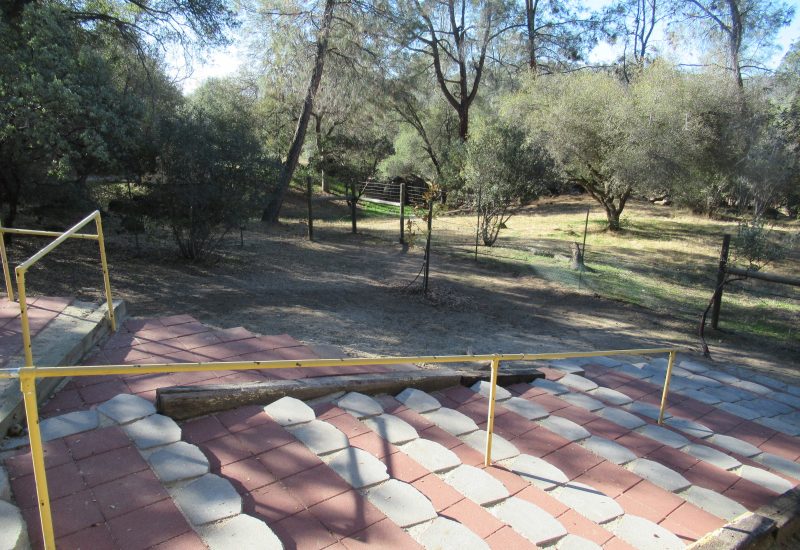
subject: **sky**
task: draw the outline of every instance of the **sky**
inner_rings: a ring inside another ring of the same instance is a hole
[[[167,62],[173,77],[179,80],[184,94],[192,93],[207,78],[224,77],[235,73],[245,61],[245,56],[237,37],[233,36],[233,41],[229,46],[210,50],[196,56],[192,63],[187,63],[182,55],[176,52],[169,52],[167,56]],[[800,0],[788,0],[787,3],[795,8],[795,16],[791,24],[779,31],[777,41],[780,48],[766,64],[771,68],[776,67],[792,43],[800,39]],[[589,62],[599,64],[613,61],[619,54],[619,47],[604,42],[598,45],[590,54]],[[585,3],[589,9],[599,9],[609,4],[610,0],[586,0]],[[655,46],[660,40],[654,40]],[[660,41],[664,43],[663,34]]]

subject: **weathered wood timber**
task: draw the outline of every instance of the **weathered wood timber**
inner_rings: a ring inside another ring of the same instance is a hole
[[[427,370],[423,369],[385,373],[329,376],[292,380],[278,380],[246,385],[221,385],[181,386],[158,388],[156,401],[157,411],[178,421],[249,405],[266,405],[286,395],[304,400],[316,398],[343,391],[355,391],[367,394],[395,394],[409,387],[433,391],[461,384],[471,385],[480,380],[489,380],[490,369],[457,369],[440,368]],[[497,384],[504,385],[531,381],[544,375],[532,367],[501,369]]]

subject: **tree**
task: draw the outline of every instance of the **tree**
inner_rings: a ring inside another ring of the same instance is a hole
[[[465,186],[459,193],[461,200],[473,204],[479,216],[481,237],[486,246],[493,246],[501,229],[514,213],[517,207],[538,197],[553,181],[558,179],[553,161],[542,148],[527,141],[524,131],[509,122],[489,121],[479,124],[468,144],[464,172]]]
[[[631,83],[627,84],[608,74],[599,72],[548,77],[529,85],[516,101],[526,116],[529,138],[535,143],[542,143],[557,162],[564,179],[584,188],[605,210],[610,231],[620,230],[620,216],[628,200],[636,193],[671,190],[687,182],[701,181],[708,172],[707,153],[715,144],[715,122],[726,115],[724,108],[729,104],[723,92],[707,88],[702,77],[680,73],[664,63],[655,63],[643,69]]]
[[[458,135],[462,143],[469,138],[469,112],[477,96],[490,51],[498,39],[514,27],[512,5],[504,0],[480,0],[473,2],[466,0],[411,0],[393,4],[392,16],[399,26],[396,39],[403,49],[427,57],[432,65],[438,89],[457,114],[459,122]]]
[[[214,250],[225,235],[255,213],[264,181],[278,164],[265,155],[250,103],[236,91],[236,84],[230,81],[210,81],[197,91],[165,126],[158,171],[147,181],[151,218],[168,226],[183,257],[193,260],[201,259]]]
[[[336,6],[336,0],[325,0],[324,7],[315,41],[314,63],[292,140],[279,174],[277,183],[262,213],[262,221],[276,223],[284,198],[300,159],[308,127],[314,108],[315,99],[322,80],[326,57],[328,53],[329,40],[333,24],[334,11]]]
[[[700,35],[711,43],[722,42],[725,55],[725,66],[740,89],[743,88],[743,71],[763,68],[763,60],[766,54],[770,53],[779,30],[790,23],[795,9],[780,0],[683,0],[683,12],[688,21]]]

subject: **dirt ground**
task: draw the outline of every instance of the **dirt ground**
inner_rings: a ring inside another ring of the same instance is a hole
[[[129,236],[115,234],[112,223],[107,244],[114,294],[128,302],[129,313],[135,317],[188,313],[208,324],[219,327],[243,326],[260,334],[287,333],[308,343],[336,345],[353,355],[396,355],[593,350],[680,345],[697,350],[696,321],[609,300],[534,277],[526,269],[492,266],[433,252],[430,300],[420,296],[419,281],[407,288],[420,270],[423,252],[417,248],[404,253],[400,245],[366,235],[353,235],[333,227],[317,227],[315,243],[305,239],[305,224],[291,221],[275,228],[254,224],[244,234],[244,245],[240,248],[238,235],[228,237],[221,261],[193,264],[180,260],[169,243],[144,243],[141,254],[136,251]],[[30,272],[29,279],[33,293],[101,299],[101,279],[92,242],[74,242]],[[713,333],[709,343],[716,361],[749,365],[793,377],[799,350],[788,347],[764,346],[762,342],[728,333]],[[42,242],[18,241],[10,249],[12,264],[31,254]]]

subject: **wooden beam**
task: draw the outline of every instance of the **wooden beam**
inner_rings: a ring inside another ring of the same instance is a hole
[[[395,394],[409,387],[431,392],[460,384],[471,385],[480,380],[489,380],[490,369],[458,369],[440,368],[399,371],[387,373],[328,376],[291,380],[277,380],[245,385],[209,385],[157,388],[156,405],[159,413],[181,420],[250,405],[266,405],[286,395],[304,400],[317,398],[343,391],[355,391],[367,394]],[[543,376],[539,371],[531,367],[501,369],[497,382],[503,385],[532,381]]]
[[[727,267],[726,271],[732,274],[766,281],[781,284],[785,284],[795,286],[800,286],[800,278],[791,277],[749,270],[733,267]]]

